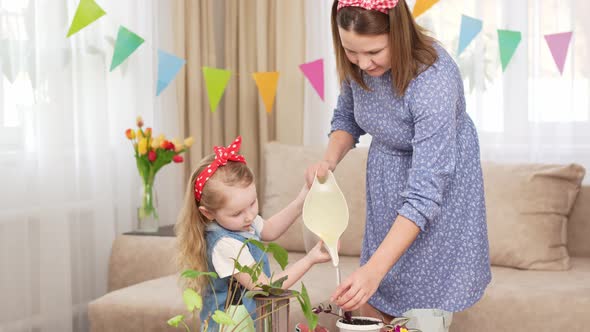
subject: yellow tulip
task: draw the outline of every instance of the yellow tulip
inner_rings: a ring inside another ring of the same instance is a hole
[[[140,128],[139,130],[138,128],[137,133],[136,135],[138,140],[140,140],[144,138],[144,136]]]
[[[193,137],[192,136],[187,138],[184,141],[184,145],[188,148],[189,148],[193,145],[194,141]]]
[[[405,327],[401,327],[400,332],[408,332],[408,331]]]
[[[160,147],[160,143],[161,143],[158,138],[156,138],[151,141],[151,148],[155,150]]]
[[[177,138],[174,138],[172,141],[173,145],[174,144],[176,150],[176,147],[181,145],[181,144]]]
[[[143,138],[139,141],[138,146],[138,153],[141,155],[143,155],[147,153],[147,143],[148,143],[147,139]]]
[[[166,140],[165,136],[164,134],[160,134],[157,138],[160,142],[162,142]]]
[[[183,144],[181,143],[180,142],[177,146],[175,143],[175,152],[178,152],[184,149],[185,148]]]

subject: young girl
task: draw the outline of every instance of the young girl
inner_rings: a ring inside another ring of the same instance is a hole
[[[180,247],[179,260],[182,270],[188,269],[217,272],[219,278],[212,280],[217,298],[214,297],[208,280],[201,278],[190,286],[202,292],[204,301],[200,316],[202,321],[216,310],[224,311],[227,297],[232,297],[228,290],[229,281],[232,276],[246,289],[251,290],[255,287],[249,275],[245,273],[234,273],[234,259],[238,258],[239,263],[244,266],[251,266],[262,259],[264,273],[258,280],[263,283],[267,283],[270,273],[268,259],[258,247],[250,243],[239,253],[246,239],[273,241],[283,234],[301,213],[303,202],[308,190],[304,185],[296,199],[280,212],[264,221],[258,214],[257,194],[253,174],[246,164],[244,157],[238,154],[242,137],[238,137],[229,147],[214,147],[215,153],[203,159],[191,176],[185,196],[184,205],[175,228]],[[283,288],[287,289],[300,279],[314,264],[330,261],[330,257],[328,253],[321,250],[322,243],[318,243],[304,258],[288,266],[286,270],[276,274],[274,280],[288,275],[287,279],[283,284]],[[243,298],[244,305],[254,318],[255,307],[253,299]],[[217,332],[219,326],[210,318],[208,330]],[[233,298],[240,298],[239,291]]]
[[[328,169],[333,170],[364,133],[372,135],[366,170],[366,225],[361,257],[361,266],[337,288],[331,297],[345,310],[361,309],[362,314],[381,318],[402,315],[412,318],[408,326],[427,331],[448,331],[453,312],[464,310],[479,300],[491,279],[482,174],[476,128],[467,113],[461,75],[451,56],[416,24],[404,0],[335,0],[332,9],[332,32],[338,70],[342,89],[333,117],[329,143],[323,160],[309,167],[306,173],[307,182],[311,183],[316,172],[321,178]]]

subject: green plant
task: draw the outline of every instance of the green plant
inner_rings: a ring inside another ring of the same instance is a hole
[[[247,317],[238,322],[234,321],[230,312],[230,304],[234,302],[234,296],[239,292],[238,304],[243,297],[252,298],[256,296],[279,296],[290,292],[299,303],[308,325],[313,329],[317,325],[318,317],[313,311],[310,299],[304,284],[302,283],[301,291],[285,290],[281,287],[288,276],[273,280],[274,272],[270,277],[267,284],[260,281],[260,276],[263,272],[264,263],[261,259],[252,266],[244,266],[239,263],[238,258],[249,242],[260,248],[263,252],[271,254],[283,271],[288,263],[288,253],[284,248],[275,243],[266,244],[253,239],[247,239],[234,259],[234,275],[236,271],[248,274],[255,285],[254,289],[244,292],[237,291],[239,284],[234,278],[230,278],[229,292],[223,311],[217,310],[208,316],[202,323],[206,331],[211,319],[220,325],[219,331],[235,331]],[[200,294],[191,288],[186,288],[183,293],[183,299],[188,311],[191,315],[190,320],[194,321],[197,313],[202,309],[203,300]],[[212,280],[218,278],[217,273],[191,270],[182,271],[181,277],[192,279],[203,277],[207,279],[215,297]],[[177,315],[168,320],[168,325],[176,327],[183,327],[187,331],[191,331],[190,326],[191,322],[187,322],[187,318],[183,315]],[[279,307],[265,314],[267,316],[283,307]],[[259,321],[265,316],[255,318]]]

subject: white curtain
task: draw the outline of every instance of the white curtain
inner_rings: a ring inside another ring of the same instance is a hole
[[[125,128],[134,126],[136,116],[141,114],[156,133],[165,132],[170,138],[178,133],[174,84],[156,98],[157,47],[173,51],[170,2],[131,0],[127,1],[107,0],[97,1],[108,14],[70,38],[65,37],[79,0],[0,0],[0,158],[0,331],[83,331],[88,329],[87,303],[106,293],[108,261],[112,242],[116,235],[133,229],[140,185],[130,144],[124,135]],[[173,223],[182,191],[182,167],[165,167],[156,179],[161,216],[165,223]],[[146,42],[120,67],[109,73],[114,41],[119,25],[123,25],[145,38]]]
[[[478,128],[483,159],[506,162],[580,163],[590,170],[590,63],[587,58],[590,51],[590,22],[586,16],[590,9],[590,2],[583,0],[531,0],[525,1],[503,0],[445,0],[437,3],[428,11],[418,18],[418,22],[431,31],[459,63],[464,79],[468,110]],[[325,14],[316,6],[329,8],[333,1],[326,0],[314,7],[307,3],[308,27],[314,22],[326,27],[317,33],[308,33],[307,46],[319,48],[312,51],[333,58],[329,36],[329,13]],[[573,36],[563,75],[560,75],[543,35],[573,31]],[[497,33],[497,29],[516,30],[522,32],[522,41],[504,74],[501,68]],[[305,113],[310,119],[316,119],[325,126],[317,129],[323,136],[306,132],[306,142],[319,142],[315,137],[321,137],[325,144],[329,119],[336,101],[328,100],[306,108]],[[483,30],[461,56],[457,56],[457,50],[462,14],[483,20]],[[337,91],[338,87],[331,83],[334,68],[328,65],[326,75],[326,89]],[[407,1],[411,8],[415,1]],[[306,99],[306,106],[311,104]]]

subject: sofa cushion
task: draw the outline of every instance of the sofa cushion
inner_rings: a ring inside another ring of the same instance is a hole
[[[262,215],[267,218],[278,212],[293,200],[304,184],[304,172],[307,167],[320,160],[323,156],[323,148],[316,148],[285,145],[277,143],[270,143],[265,146],[265,167],[264,172],[265,176],[263,188]],[[349,207],[349,226],[341,238],[341,247],[339,251],[341,255],[359,256],[364,233],[365,217],[365,176],[367,153],[367,148],[359,148],[351,150],[338,166],[335,172],[335,176],[339,186],[343,192]],[[276,241],[287,250],[292,251],[305,252],[305,245],[302,232],[304,226],[300,216],[288,231]]]
[[[106,331],[179,331],[178,329],[167,325],[167,320],[179,314],[187,314],[182,298],[182,292],[180,287],[178,274],[169,276],[147,281],[111,292],[89,304],[88,311],[91,331],[95,332]],[[199,331],[199,325],[193,325],[193,331]]]
[[[583,167],[573,164],[568,165],[500,164],[485,162],[483,166],[488,228],[491,264],[527,269],[562,270],[569,268],[569,258],[567,248],[567,220],[579,190],[585,171]]]
[[[572,257],[571,262],[571,269],[567,271],[526,271],[502,267],[492,267],[493,278],[481,301],[465,311],[454,314],[451,332],[495,331],[547,331],[551,330],[570,331],[587,331],[590,324],[590,316],[588,310],[590,303],[590,258]]]
[[[176,254],[176,237],[161,236],[123,235],[117,237],[113,243],[109,264],[108,292],[140,283],[144,281],[150,280],[170,275],[178,271],[174,258]]]
[[[581,256],[590,257],[590,187],[586,185],[581,188],[581,189],[578,195],[570,216],[568,222],[568,251],[571,256]]]

